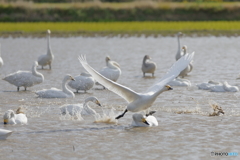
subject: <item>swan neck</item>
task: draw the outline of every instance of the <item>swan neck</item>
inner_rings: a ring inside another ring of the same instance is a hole
[[[65,78],[62,83],[62,89],[64,93],[68,94],[72,94],[72,91],[67,88],[67,80]]]
[[[47,43],[47,53],[48,55],[52,55],[50,44],[50,34],[48,34]]]
[[[43,75],[39,72],[38,72],[36,68],[38,67],[35,65],[33,65],[32,68],[32,74],[35,76],[39,77],[43,77]]]

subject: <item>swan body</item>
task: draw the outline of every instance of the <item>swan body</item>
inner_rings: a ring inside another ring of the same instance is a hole
[[[175,57],[176,61],[182,57],[183,55],[181,51],[180,42],[180,38],[182,35],[181,31],[180,33],[179,31],[177,35],[178,47],[177,52]]]
[[[56,88],[46,89],[41,90],[34,92],[39,96],[37,97],[44,98],[74,98],[75,96],[73,92],[67,88],[66,83],[70,80],[74,80],[74,78],[72,76],[68,75],[66,75],[63,80],[62,83],[62,90]]]
[[[0,139],[5,139],[12,134],[12,131],[3,129],[0,129]]]
[[[10,110],[6,111],[3,117],[4,121],[4,124],[27,124],[28,120],[25,114],[21,112],[22,113],[15,114],[13,110]]]
[[[136,113],[132,115],[133,120],[131,125],[135,127],[147,127],[158,126],[158,122],[156,118],[153,116],[152,115],[146,116],[143,115],[138,113]]]
[[[78,76],[74,77],[75,81],[72,81],[68,82],[68,84],[72,89],[76,89],[76,93],[77,92],[80,90],[86,91],[85,92],[93,87],[95,82],[92,76],[86,73],[82,73]]]
[[[73,116],[77,114],[86,115],[95,115],[97,114],[95,110],[91,108],[88,104],[90,102],[92,102],[100,106],[101,106],[100,102],[99,101],[96,97],[88,97],[87,99],[86,97],[84,104],[70,104],[69,106],[69,104],[61,106],[60,109],[62,114],[66,114],[67,113]]]
[[[168,85],[173,86],[191,86],[191,82],[189,80],[180,78],[177,78],[173,79],[170,83],[169,81]]]
[[[2,67],[4,63],[2,58],[1,57],[1,43],[0,46],[0,67]]]
[[[105,60],[106,60],[106,67],[102,68],[99,72],[100,74],[109,79],[115,82],[117,81],[121,74],[121,72],[120,65],[116,62],[111,60],[110,57],[107,56]]]
[[[54,58],[54,56],[51,50],[50,41],[50,37],[51,31],[49,30],[47,30],[48,35],[47,42],[47,54],[39,56],[38,59],[38,63],[41,67],[42,65],[42,70],[44,66],[49,65],[49,69],[51,69],[51,65]]]
[[[8,75],[4,78],[2,79],[16,86],[18,91],[20,87],[24,87],[26,91],[27,87],[31,87],[37,84],[39,84],[43,82],[44,81],[44,77],[41,73],[37,72],[36,67],[38,66],[38,62],[35,61],[33,64],[31,73],[30,71],[18,71],[14,73]]]
[[[210,90],[210,88],[215,86],[216,85],[220,85],[221,87],[222,83],[210,80],[211,81],[200,83],[202,84],[197,84],[197,87],[200,89],[206,90]]]
[[[225,81],[223,84],[223,86],[225,90],[225,91],[230,92],[238,92],[239,90],[240,89],[236,86],[232,86],[228,84],[229,83]]]
[[[148,56],[150,55],[145,55],[143,59],[142,68],[143,75],[145,78],[145,73],[151,73],[152,75],[152,77],[154,77],[154,73],[156,69],[156,67],[157,67],[155,62],[149,60],[152,59]]]
[[[134,112],[138,112],[150,108],[156,99],[161,93],[165,91],[172,90],[170,86],[165,84],[171,81],[178,76],[181,71],[189,64],[193,57],[194,53],[191,54],[187,54],[179,59],[178,61],[173,64],[168,73],[164,76],[155,84],[146,91],[143,93],[138,93],[129,88],[115,82],[105,77],[92,68],[87,62],[85,57],[84,56],[80,56],[79,58],[80,62],[85,69],[92,75],[94,79],[111,91],[117,94],[126,100],[128,103],[127,107],[123,114],[115,118],[118,119],[124,116],[124,114],[128,111]]]
[[[189,74],[187,73],[190,73],[192,71],[193,67],[193,59],[189,64],[184,70],[180,72],[179,77],[182,77],[183,78]],[[188,54],[187,51],[187,47],[185,44],[182,48],[183,52],[182,56],[183,54],[183,56],[187,54]]]

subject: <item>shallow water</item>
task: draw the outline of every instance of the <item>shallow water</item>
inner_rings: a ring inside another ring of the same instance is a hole
[[[156,111],[155,116],[158,120],[160,126],[149,128],[134,128],[130,126],[132,113],[128,113],[116,123],[94,123],[94,117],[83,117],[85,120],[72,120],[68,117],[61,116],[59,107],[66,104],[82,103],[87,96],[96,96],[103,105],[103,111],[98,106],[91,104],[92,108],[101,114],[115,108],[114,114],[118,115],[125,109],[126,103],[122,98],[107,90],[98,90],[98,85],[86,93],[78,93],[74,99],[41,99],[36,97],[35,91],[52,87],[61,88],[61,83],[64,75],[69,74],[75,76],[85,71],[77,59],[79,54],[86,54],[89,64],[97,70],[105,65],[105,56],[108,55],[121,66],[122,74],[118,82],[129,87],[138,92],[142,92],[163,76],[174,62],[177,48],[177,41],[175,37],[130,37],[126,38],[116,37],[109,38],[105,37],[88,38],[84,37],[77,37],[73,38],[51,38],[51,45],[55,58],[51,70],[37,70],[44,75],[45,79],[43,83],[32,87],[27,90],[18,92],[16,87],[2,80],[0,82],[0,117],[9,109],[15,110],[20,106],[25,107],[29,122],[28,125],[6,125],[0,124],[0,128],[9,129],[15,132],[6,140],[0,141],[1,148],[0,159],[161,159],[209,159],[211,152],[240,152],[239,137],[240,93],[217,93],[198,89],[195,85],[209,80],[226,81],[230,84],[240,86],[240,80],[236,80],[240,72],[239,53],[239,45],[240,37],[183,37],[180,44],[188,46],[188,52],[195,51],[193,72],[187,77],[192,83],[192,87],[174,87],[173,91],[165,92],[159,96],[151,109]],[[0,78],[18,70],[30,70],[33,62],[40,55],[46,53],[46,38],[0,38],[2,58],[5,64],[0,70]],[[148,53],[157,64],[156,78],[143,78],[141,71],[142,57]],[[211,117],[207,115],[213,111],[208,103],[218,103],[223,109],[226,115],[218,117]]]

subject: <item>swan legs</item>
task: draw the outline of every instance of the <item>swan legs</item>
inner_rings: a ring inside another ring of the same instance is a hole
[[[120,115],[115,118],[115,119],[119,119],[124,116],[126,112],[128,112],[127,108],[123,113],[123,114]]]

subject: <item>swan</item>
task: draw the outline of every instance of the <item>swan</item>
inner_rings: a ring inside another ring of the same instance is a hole
[[[233,86],[229,85],[227,81],[226,81],[224,82],[223,83],[223,89],[224,87],[225,91],[230,92],[238,92],[239,90],[240,89],[236,86]]]
[[[18,88],[17,89],[18,92],[20,87],[24,87],[26,91],[27,87],[31,87],[37,84],[39,84],[43,82],[44,81],[44,77],[41,73],[37,72],[36,67],[38,66],[38,62],[34,61],[34,62],[32,66],[32,71],[18,71],[14,73],[8,75],[4,78],[2,79],[14,85]]]
[[[151,59],[149,55],[145,55],[143,59],[142,68],[143,75],[145,78],[145,73],[152,73],[152,77],[154,77],[154,73],[156,69],[156,67],[157,67],[155,62],[149,60]]]
[[[73,80],[74,82],[74,78],[70,75],[66,75],[63,80],[62,83],[62,90],[56,88],[46,89],[41,90],[34,92],[39,96],[37,97],[44,98],[74,98],[75,96],[73,92],[66,87],[66,83],[70,80]]]
[[[176,61],[182,57],[183,56],[180,48],[181,48],[180,45],[180,38],[183,34],[180,32],[178,32],[177,37],[178,45],[178,49],[175,57],[176,59]]]
[[[39,66],[40,65],[42,66],[42,70],[44,66],[49,65],[49,69],[51,69],[51,65],[54,58],[54,56],[51,50],[50,43],[50,37],[51,31],[49,30],[47,30],[48,35],[47,42],[47,54],[39,56],[38,59]]]
[[[68,113],[73,116],[77,114],[86,115],[95,115],[97,114],[95,110],[91,108],[88,104],[90,102],[92,102],[100,106],[101,106],[100,102],[99,101],[96,97],[89,97],[85,99],[84,104],[70,104],[64,105],[60,107],[61,113],[64,114]]]
[[[1,43],[0,45],[0,67],[2,67],[4,63],[3,64],[3,59],[1,57]]]
[[[12,131],[3,129],[0,129],[0,139],[5,139],[12,134]]]
[[[10,110],[6,111],[3,117],[4,121],[4,124],[27,124],[28,120],[25,114],[21,111],[20,112],[21,108],[22,107],[18,108],[17,112],[15,114],[13,110]]]
[[[173,86],[189,86],[190,88],[191,84],[191,83],[188,79],[177,78],[173,79],[170,83],[169,81],[168,85]]]
[[[222,85],[222,83],[210,80],[208,82],[204,82],[200,84],[197,84],[197,87],[200,89],[206,90],[210,90],[210,87],[212,87],[216,85]]]
[[[183,78],[186,76],[187,76],[187,74],[191,72],[193,68],[193,59],[189,64],[184,70],[180,72],[179,76]],[[187,53],[187,47],[185,44],[182,48],[183,52],[183,55],[186,55]]]
[[[155,117],[151,115],[147,115],[147,116],[137,113],[136,113],[132,115],[132,118],[133,120],[131,125],[134,127],[145,127],[158,126],[158,122],[156,118]]]
[[[103,85],[108,89],[113,92],[117,94],[123,98],[128,102],[128,104],[123,114],[119,115],[116,119],[123,117],[125,113],[129,111],[134,112],[138,112],[144,110],[148,110],[152,105],[156,99],[161,93],[165,91],[172,90],[171,86],[167,85],[166,84],[171,81],[176,77],[177,77],[182,70],[189,64],[192,59],[194,55],[194,51],[192,54],[187,54],[174,63],[167,74],[164,75],[157,83],[152,86],[144,93],[138,93],[129,88],[115,82],[111,80],[106,78],[102,75],[96,71],[87,63],[86,58],[84,55],[79,56],[79,60],[83,67],[92,75],[94,79]]]
[[[86,73],[82,73],[78,76],[74,77],[75,81],[72,81],[68,82],[68,84],[72,89],[76,89],[77,94],[78,92],[78,90],[83,90],[85,92],[90,89],[94,86],[95,81],[91,75]]]
[[[121,74],[121,72],[120,65],[116,62],[111,60],[109,56],[108,55],[105,59],[106,63],[106,67],[102,68],[99,72],[100,74],[109,79],[115,82],[117,81]]]

